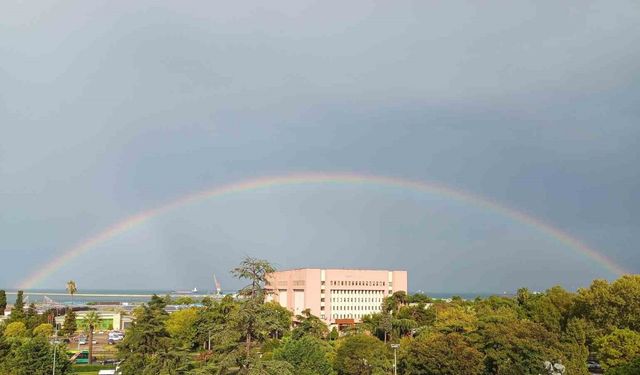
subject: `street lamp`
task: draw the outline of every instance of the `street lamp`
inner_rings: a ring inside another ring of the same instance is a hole
[[[394,375],[397,375],[397,349],[398,349],[400,345],[398,344],[391,344],[392,349],[393,347],[394,353]]]

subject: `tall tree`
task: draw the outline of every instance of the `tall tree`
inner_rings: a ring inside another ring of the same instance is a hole
[[[77,287],[75,281],[73,280],[71,280],[66,283],[66,288],[67,292],[71,295],[71,303],[73,307],[73,299],[74,295],[77,291]]]
[[[70,336],[74,334],[77,328],[76,315],[72,308],[68,307],[65,314],[65,318],[64,320],[63,327],[60,332],[64,335],[66,336]]]
[[[265,287],[269,274],[275,272],[275,268],[268,262],[269,261],[248,257],[242,261],[240,265],[232,270],[232,273],[236,278],[248,280],[250,283],[239,291],[239,295],[245,298],[238,316],[238,322],[245,338],[245,347],[247,359],[249,357],[253,338],[257,337],[258,333],[259,317],[259,313],[263,306],[267,290]]]
[[[26,323],[28,329],[31,330],[37,326],[41,321],[34,303],[31,303],[27,309],[25,317],[25,325]]]
[[[6,294],[5,290],[0,290],[0,316],[4,316],[4,313],[7,305],[7,301]]]
[[[88,329],[89,343],[88,341],[89,349],[89,364],[93,364],[93,334],[94,328],[100,324],[100,317],[96,311],[90,311],[85,315],[83,320]]]
[[[25,316],[24,309],[24,303],[23,292],[21,289],[17,294],[15,303],[11,311],[10,319],[8,319],[12,322],[19,321],[24,321]]]

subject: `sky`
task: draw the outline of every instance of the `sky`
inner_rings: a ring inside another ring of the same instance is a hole
[[[47,1],[4,3],[0,18],[0,285],[11,289],[74,246],[128,217],[199,191],[258,178],[316,172],[365,174],[436,183],[475,195],[529,215],[576,238],[631,272],[640,273],[640,167],[640,5],[637,1],[497,2],[360,1],[196,2],[140,1]],[[245,255],[268,259],[279,268],[310,267],[407,269],[411,291],[454,292],[508,292],[524,286],[539,290],[558,284],[571,289],[587,286],[595,278],[615,279],[615,274],[569,245],[527,224],[481,206],[447,196],[376,185],[312,184],[300,186],[278,186],[190,203],[164,213],[94,246],[38,282],[38,288],[63,288],[66,280],[75,279],[79,289],[138,289],[213,288],[213,272],[227,290],[243,286],[228,273]]]

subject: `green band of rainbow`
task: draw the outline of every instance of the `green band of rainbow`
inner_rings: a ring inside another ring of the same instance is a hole
[[[271,187],[296,185],[325,184],[378,185],[411,190],[413,191],[440,195],[471,204],[501,214],[514,220],[528,225],[560,241],[560,242],[594,260],[610,271],[617,275],[628,273],[624,268],[578,239],[561,230],[556,228],[520,211],[498,204],[488,199],[436,183],[373,175],[346,173],[304,173],[299,174],[263,177],[226,185],[188,195],[158,207],[136,214],[116,223],[94,236],[86,239],[63,253],[29,276],[18,285],[22,289],[29,289],[36,286],[66,263],[105,241],[133,228],[150,219],[179,207],[202,200],[222,197],[227,195],[243,193]]]

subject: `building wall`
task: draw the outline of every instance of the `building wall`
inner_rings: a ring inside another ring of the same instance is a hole
[[[272,291],[268,299],[279,303],[297,315],[307,308],[314,314],[329,324],[334,323],[336,319],[353,319],[357,322],[365,315],[380,311],[383,298],[397,291],[408,291],[407,271],[369,270],[341,269],[296,269],[285,271],[275,272],[270,277],[268,286]]]

